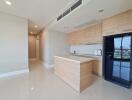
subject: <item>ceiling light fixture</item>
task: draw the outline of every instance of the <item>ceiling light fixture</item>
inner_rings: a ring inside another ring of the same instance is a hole
[[[6,4],[10,6],[12,5],[11,1],[5,0],[4,0],[5,4]]]
[[[33,32],[31,32],[29,33],[33,34]]]
[[[38,26],[36,25],[33,27],[38,28]]]

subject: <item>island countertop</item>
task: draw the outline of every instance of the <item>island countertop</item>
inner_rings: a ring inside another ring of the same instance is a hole
[[[93,71],[96,61],[96,59],[88,57],[87,59],[87,57],[83,57],[70,55],[62,55],[60,56],[55,56],[55,65],[54,70],[55,74],[68,84],[74,89],[78,92],[81,92],[92,84],[93,82],[94,77],[93,76]]]
[[[83,63],[95,60],[94,58],[87,57],[83,57],[70,55],[63,55],[59,56],[54,56],[57,57],[67,60],[71,60],[79,63]]]

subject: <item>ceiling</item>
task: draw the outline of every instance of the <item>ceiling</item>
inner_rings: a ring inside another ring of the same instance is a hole
[[[93,24],[97,23],[102,20],[101,19],[115,15],[122,12],[126,11],[130,9],[132,9],[132,0],[91,0],[89,3],[81,7],[72,13],[66,16],[56,24],[54,26],[50,27],[54,30],[66,33],[80,29],[84,27],[85,26],[89,26]],[[102,9],[105,11],[101,13],[100,13],[97,11]]]
[[[51,27],[54,30],[67,33],[82,28],[82,27],[91,25],[96,23],[100,20],[107,17],[112,16],[121,12],[123,12],[129,9],[132,9],[132,0],[88,0],[89,2],[85,5],[77,9],[70,14],[66,16],[61,20]],[[4,0],[0,0],[0,11],[8,13],[21,17],[27,18],[29,21],[29,32],[33,32],[33,34],[35,34],[37,33],[43,28],[56,18],[60,12],[62,12],[67,6],[68,5],[72,4],[71,2],[77,1],[75,0],[7,0],[12,2],[12,6],[9,6],[5,4]],[[103,13],[100,13],[97,11],[101,9],[105,9]],[[38,27],[36,28],[33,26],[37,25]]]
[[[28,26],[29,34],[34,34],[32,35],[37,34],[43,29],[43,26],[44,28],[43,24],[41,25],[40,23],[29,20],[28,21]]]
[[[55,17],[61,10],[62,9],[71,1],[73,0],[7,0],[12,2],[12,6],[10,6],[6,5],[4,1],[6,0],[0,0],[0,11],[12,14],[17,16],[22,17],[29,19],[29,31],[34,31],[32,32],[37,33],[37,31],[41,29],[49,23],[53,17]],[[37,25],[38,27],[39,28],[34,28],[34,25]]]

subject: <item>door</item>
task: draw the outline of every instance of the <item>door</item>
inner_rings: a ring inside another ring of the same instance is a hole
[[[130,66],[131,51],[131,37],[130,35],[126,36],[122,36],[124,35],[118,37],[114,37],[114,52],[112,61],[113,63],[112,69],[112,73],[111,77],[113,81],[120,83],[123,85],[128,86],[130,85],[130,68],[131,64]]]

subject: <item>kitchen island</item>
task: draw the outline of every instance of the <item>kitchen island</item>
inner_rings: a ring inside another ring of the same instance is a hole
[[[91,58],[82,57],[76,56],[66,55],[62,55],[64,56],[55,56],[55,74],[68,84],[74,89],[78,92],[81,92],[93,83],[94,78],[93,73],[93,66],[95,65],[96,61],[95,59]]]

